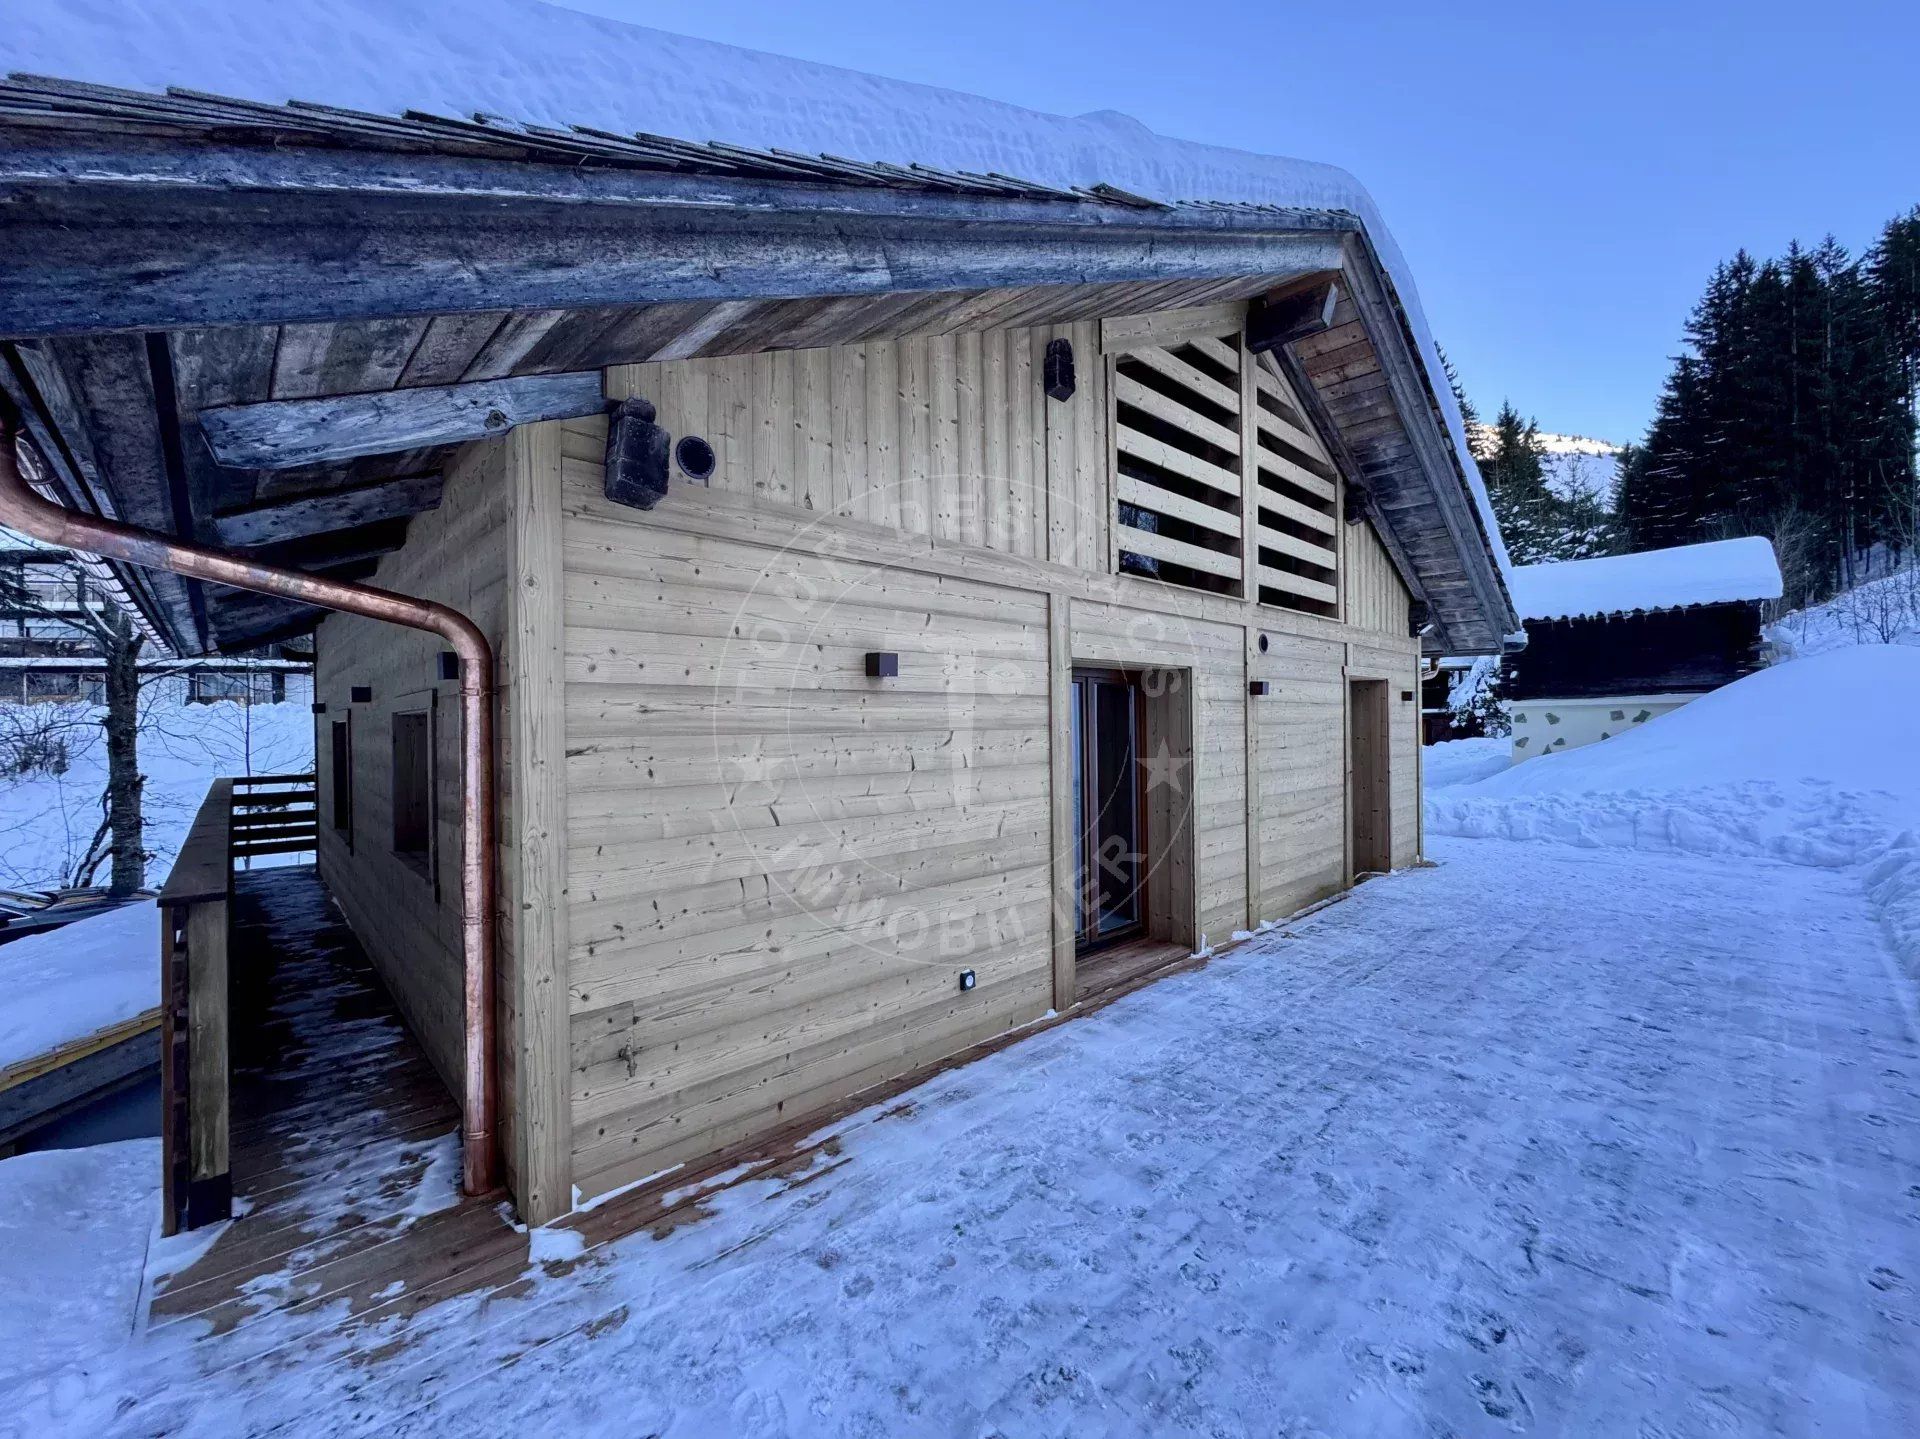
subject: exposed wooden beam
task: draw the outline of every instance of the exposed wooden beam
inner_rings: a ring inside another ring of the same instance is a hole
[[[299,569],[324,569],[352,562],[378,559],[403,547],[411,516],[399,516],[344,530],[321,532],[250,549],[248,556],[272,564]]]
[[[8,212],[8,244],[0,249],[0,292],[8,295],[4,333],[16,335],[700,301],[1304,274],[1336,267],[1352,217],[1323,212],[1194,207],[1162,209],[941,195],[873,187],[798,184],[350,150],[244,148],[118,137],[39,136],[0,154],[0,203]]]
[[[62,438],[68,440],[96,512],[167,535],[183,535],[184,502],[169,471],[167,442],[161,430],[146,335],[99,335],[20,347],[20,357]],[[169,640],[187,653],[202,648],[207,641],[204,610],[194,585],[169,572],[152,570],[140,577],[148,593],[156,599]]]
[[[208,409],[197,418],[216,461],[228,467],[276,470],[335,463],[357,457],[500,436],[517,424],[589,416],[605,409],[602,377],[598,370],[541,376],[528,376],[362,394],[264,402]]]
[[[219,516],[212,521],[221,544],[232,546],[264,546],[331,531],[350,530],[380,521],[411,516],[439,506],[444,477],[436,474],[408,477],[297,497]]]
[[[1317,276],[1290,288],[1257,298],[1249,305],[1245,328],[1246,347],[1254,353],[1266,353],[1329,329],[1340,295],[1337,276]]]
[[[227,591],[230,598],[216,599],[212,607],[212,621],[218,650],[229,653],[260,648],[311,632],[328,611],[274,597],[254,595],[238,591]]]

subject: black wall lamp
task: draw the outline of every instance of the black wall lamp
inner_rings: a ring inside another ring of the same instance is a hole
[[[898,654],[891,652],[868,652],[865,656],[865,669],[868,677],[879,679],[898,677],[899,663]]]
[[[1060,338],[1049,341],[1043,357],[1043,385],[1045,393],[1053,400],[1065,402],[1074,395],[1076,388],[1075,361],[1070,341]]]
[[[610,416],[605,460],[604,493],[611,502],[643,510],[653,509],[668,491],[670,433],[656,423],[656,408],[643,398],[633,397],[620,401]]]
[[[371,686],[357,685],[350,688],[350,703],[357,704],[368,704],[372,702],[373,695]]]

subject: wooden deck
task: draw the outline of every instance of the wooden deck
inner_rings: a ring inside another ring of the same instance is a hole
[[[1129,983],[1152,975],[1189,957],[1186,947],[1148,938],[1140,938],[1095,951],[1080,958],[1075,966],[1075,1002],[1083,1003]]]
[[[1159,942],[1120,945],[1083,963],[1080,982],[1089,999],[1072,1011],[977,1044],[941,1062],[867,1090],[838,1107],[601,1201],[550,1226],[536,1259],[528,1231],[516,1227],[505,1192],[472,1199],[459,1194],[458,1112],[310,866],[238,874],[234,876],[232,1154],[236,1218],[186,1268],[150,1275],[146,1331],[194,1339],[207,1367],[232,1372],[313,1359],[366,1365],[449,1341],[495,1306],[525,1297],[537,1279],[603,1264],[623,1238],[663,1234],[702,1217],[720,1191],[751,1183],[758,1202],[823,1179],[841,1166],[841,1141],[852,1129],[911,1116],[915,1105],[901,1095],[936,1072],[964,1064],[1105,1004],[1168,973],[1205,962]]]
[[[149,1328],[198,1319],[207,1333],[226,1333],[270,1314],[299,1315],[326,1309],[360,1315],[401,1275],[422,1278],[451,1259],[491,1246],[525,1255],[526,1239],[511,1228],[502,1193],[476,1200],[459,1196],[458,1108],[405,1027],[361,948],[332,906],[312,866],[291,866],[235,875],[232,943],[232,1165],[236,1218],[195,1264],[153,1283]]]

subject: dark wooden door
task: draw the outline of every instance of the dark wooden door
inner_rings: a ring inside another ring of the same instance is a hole
[[[1391,870],[1390,748],[1387,685],[1384,681],[1352,681],[1349,696],[1349,811],[1351,830],[1351,861],[1354,877]]]

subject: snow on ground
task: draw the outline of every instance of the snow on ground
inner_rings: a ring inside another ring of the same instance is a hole
[[[176,704],[155,702],[143,695],[143,729],[139,741],[147,847],[154,857],[148,868],[149,885],[162,882],[212,779],[225,775],[301,772],[312,767],[313,720],[305,705]],[[102,709],[80,705],[6,706],[18,723],[57,723],[68,748],[68,767],[63,774],[0,775],[0,887],[39,889],[67,884],[100,823],[107,771]],[[104,883],[108,870],[104,864],[94,881]]]
[[[31,935],[0,948],[0,975],[7,997],[0,1009],[0,1071],[140,1014],[159,1004],[159,916],[155,904],[137,899],[118,908],[45,933]]]
[[[87,1149],[34,1152],[0,1162],[0,1352],[0,1433],[14,1433],[22,1420],[11,1401],[24,1398],[23,1375],[47,1375],[48,1393],[80,1395],[95,1378],[120,1363],[135,1330],[142,1272],[158,1212],[159,1140],[137,1139]]]
[[[1308,919],[912,1092],[912,1112],[847,1128],[839,1166],[808,1185],[731,1190],[700,1222],[623,1241],[521,1298],[474,1307],[418,1350],[351,1364],[320,1342],[223,1368],[238,1333],[185,1355],[154,1340],[81,1339],[71,1360],[31,1337],[45,1310],[39,1257],[0,1249],[0,1429],[93,1434],[942,1434],[1920,1433],[1920,1371],[1911,1362],[1920,1266],[1911,1184],[1920,1159],[1920,1048],[1911,996],[1848,875],[1772,862],[1443,838],[1436,868],[1379,880]],[[103,1159],[97,1180],[69,1175],[47,1225],[97,1234],[96,1254],[62,1280],[120,1296],[150,1214],[101,1188],[116,1170]]]
[[[1805,657],[1864,644],[1883,643],[1920,647],[1920,567],[1910,567],[1861,584],[1817,606],[1793,612],[1766,627],[1765,636],[1779,654],[1786,657]]]
[[[1858,868],[1896,947],[1913,972],[1920,975],[1920,747],[1913,741],[1920,712],[1920,649],[1860,644],[1775,666],[1729,685],[1602,744],[1547,756],[1427,797],[1428,832],[1723,856],[1735,861],[1761,856],[1818,868]]]
[[[1503,737],[1477,737],[1433,743],[1425,747],[1423,754],[1422,783],[1427,794],[1477,781],[1508,769],[1512,763],[1511,739]]]

